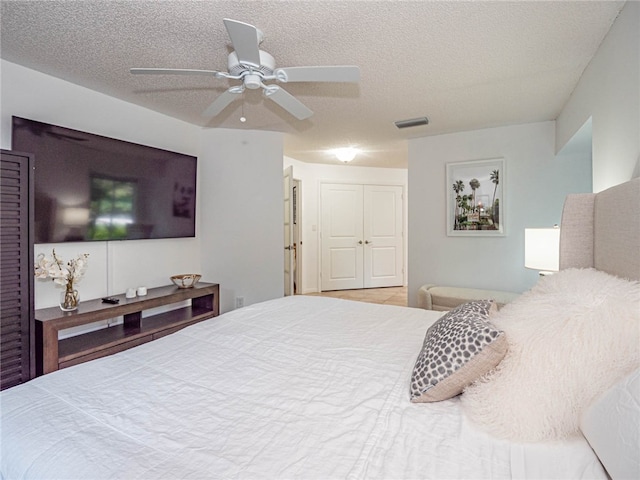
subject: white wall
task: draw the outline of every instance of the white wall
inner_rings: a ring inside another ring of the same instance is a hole
[[[556,127],[557,140],[556,151],[560,150],[590,117],[592,118],[593,140],[593,191],[597,192],[630,179],[640,171],[640,2],[628,1],[582,76],[578,84],[557,120]]]
[[[2,60],[0,65],[1,83],[0,123],[1,145],[3,149],[11,149],[11,116],[15,115],[133,142],[198,156],[197,238],[51,244],[37,245],[34,252],[50,254],[53,247],[66,261],[82,252],[90,254],[88,271],[79,286],[81,300],[122,293],[129,287],[144,285],[151,287],[169,284],[169,276],[179,273],[203,273],[202,281],[221,283],[221,311],[231,310],[236,295],[245,295],[245,304],[282,295],[283,285],[282,214],[282,139],[280,134],[207,130],[23,67]],[[41,308],[58,304],[59,291],[49,282],[36,281],[35,306]]]
[[[1,61],[1,102],[0,119],[2,148],[11,149],[11,116],[14,115],[183,153],[197,155],[199,128],[186,123],[12,63]],[[171,274],[198,271],[200,264],[199,238],[190,239],[71,243],[36,245],[35,254],[42,252],[50,256],[52,247],[66,260],[82,253],[89,253],[89,267],[78,287],[82,299],[98,298],[107,295],[123,293],[127,287],[141,285],[150,287],[168,284]],[[49,281],[35,281],[35,307],[40,308],[57,304],[60,291]]]
[[[423,283],[435,283],[493,288],[522,292],[535,282],[536,274],[523,268],[523,227],[547,226],[559,222],[564,195],[575,192],[597,192],[630,179],[640,171],[640,2],[631,1],[626,4],[585,71],[570,98],[555,122],[498,128],[418,139],[409,141],[409,302],[415,306],[417,290]],[[449,162],[502,156],[507,160],[506,201],[505,205],[507,236],[503,238],[466,238],[446,237],[444,213],[444,163]],[[592,149],[573,148],[576,133],[586,129],[592,132]]]
[[[200,185],[201,211],[200,235],[202,247],[201,265],[203,274],[221,284],[221,312],[235,308],[235,297],[243,297],[245,305],[284,296],[284,204],[282,168],[282,134],[273,132],[248,131],[223,129],[209,129],[202,131],[200,171],[202,181]]]
[[[320,267],[320,187],[321,183],[344,183],[390,185],[402,185],[404,189],[404,223],[406,232],[408,204],[407,185],[407,169],[361,167],[341,164],[333,165],[305,163],[288,157],[284,157],[284,167],[293,166],[293,178],[301,180],[302,202],[302,293],[307,293],[320,291],[319,275]],[[405,284],[407,271],[406,269],[408,237],[405,233]]]
[[[537,279],[537,272],[524,269],[524,227],[549,227],[560,222],[561,210],[566,194],[591,191],[591,167],[589,154],[555,155],[555,122],[536,123],[479,130],[409,140],[409,305],[416,305],[417,290],[425,283],[521,292],[531,287]],[[505,158],[505,173],[501,180],[504,190],[503,203],[506,237],[450,237],[446,235],[445,169],[447,162]]]

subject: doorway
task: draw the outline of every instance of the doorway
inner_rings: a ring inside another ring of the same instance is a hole
[[[284,205],[284,296],[300,294],[302,290],[302,286],[301,282],[302,276],[302,250],[301,209],[302,205],[301,198],[301,180],[293,178],[293,167],[289,166],[283,173]]]

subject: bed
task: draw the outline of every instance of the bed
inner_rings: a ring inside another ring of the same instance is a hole
[[[486,431],[465,411],[465,397],[482,398],[481,386],[490,384],[494,369],[484,373],[461,394],[445,400],[423,403],[410,401],[410,389],[419,356],[444,313],[414,308],[379,305],[310,296],[296,296],[268,301],[236,310],[133,349],[49,374],[3,392],[0,396],[1,424],[1,470],[3,479],[64,479],[311,478],[315,479],[408,478],[615,478],[634,473],[638,403],[635,399],[637,359],[609,379],[610,385],[580,413],[581,430],[564,437],[537,441],[520,441]],[[640,276],[637,201],[640,197],[640,181],[634,181],[595,196],[578,196],[580,216],[590,202],[598,231],[598,197],[619,206],[614,215],[604,214],[606,222],[623,215],[631,200],[632,218],[625,220],[626,239],[615,238],[623,243],[625,277],[637,280]],[[583,219],[571,226],[574,198],[565,205],[563,249],[569,249],[574,227],[584,229]],[[607,438],[621,397],[626,399],[625,430]],[[596,254],[579,256],[580,269],[594,270],[593,258],[600,259],[597,241]],[[632,453],[623,453],[613,445],[622,441]],[[575,271],[576,265],[565,263],[566,270]],[[606,272],[609,268],[607,261],[599,266]],[[576,236],[584,244],[584,232]],[[639,283],[625,280],[635,289]]]

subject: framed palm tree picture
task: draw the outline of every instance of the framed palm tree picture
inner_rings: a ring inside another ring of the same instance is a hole
[[[446,182],[447,236],[505,236],[504,215],[504,195],[505,163],[503,158],[451,163],[446,164]]]

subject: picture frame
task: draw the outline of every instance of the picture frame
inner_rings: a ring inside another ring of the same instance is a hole
[[[505,162],[503,158],[446,163],[446,202],[447,236],[505,236],[504,210],[505,172]]]

